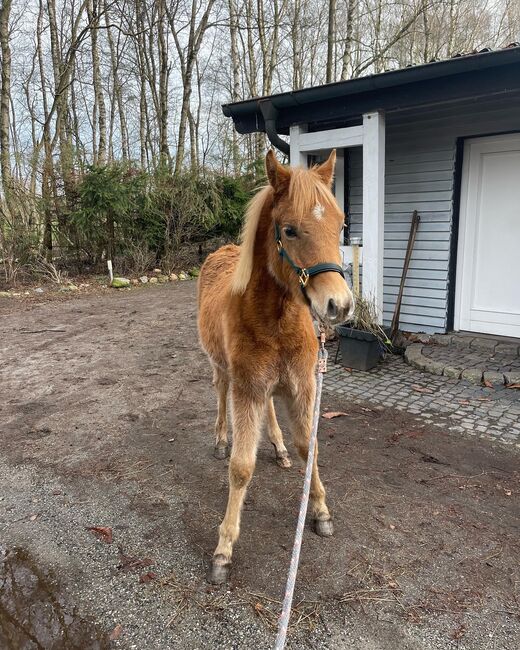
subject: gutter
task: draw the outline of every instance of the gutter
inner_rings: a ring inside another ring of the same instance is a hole
[[[287,156],[290,156],[290,147],[289,143],[282,139],[277,132],[276,123],[278,112],[269,98],[265,99],[262,99],[257,102],[264,120],[265,131],[271,144]]]

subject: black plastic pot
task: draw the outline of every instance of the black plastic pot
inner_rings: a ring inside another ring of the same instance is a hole
[[[376,336],[369,332],[355,329],[345,326],[337,326],[336,329],[339,337],[342,365],[349,368],[366,371],[376,366],[381,357],[381,349],[380,344]]]

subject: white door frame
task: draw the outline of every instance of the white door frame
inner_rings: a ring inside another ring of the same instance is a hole
[[[485,136],[469,139],[464,142],[459,214],[454,310],[454,331],[470,329],[469,306],[471,287],[471,270],[474,265],[476,238],[476,228],[468,227],[475,224],[469,221],[468,215],[480,193],[480,177],[476,168],[471,167],[471,153],[488,144],[498,144],[510,142],[512,138],[520,139],[520,133],[510,133],[494,136]],[[511,335],[506,332],[507,326],[503,326],[503,335]],[[494,331],[495,334],[501,335],[500,331]],[[502,327],[498,325],[497,330]]]
[[[307,166],[307,155],[335,148],[337,152],[336,177],[336,198],[340,206],[344,208],[344,148],[363,146],[363,292],[367,298],[373,299],[381,324],[383,315],[383,275],[384,253],[384,193],[385,171],[385,120],[383,112],[377,111],[363,114],[363,125],[308,133],[305,125],[291,126],[290,131],[290,158],[292,166]]]

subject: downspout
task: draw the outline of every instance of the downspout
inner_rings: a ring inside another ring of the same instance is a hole
[[[276,127],[276,121],[278,113],[276,109],[272,104],[270,99],[265,99],[259,100],[258,104],[264,120],[265,127],[265,131],[269,140],[273,146],[289,157],[290,155],[290,145],[278,135]]]

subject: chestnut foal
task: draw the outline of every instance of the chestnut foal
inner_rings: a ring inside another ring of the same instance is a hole
[[[288,468],[291,464],[274,411],[273,394],[279,395],[287,405],[293,442],[303,460],[307,458],[315,393],[315,370],[318,346],[311,315],[332,324],[345,321],[353,307],[353,299],[340,266],[339,238],[344,218],[330,189],[335,165],[335,151],[323,165],[308,169],[283,167],[270,150],[266,158],[266,168],[269,184],[257,193],[248,206],[240,247],[228,244],[209,256],[202,267],[199,279],[199,309],[198,324],[201,343],[212,364],[218,400],[215,455],[225,459],[228,450],[226,404],[227,393],[230,388],[233,438],[229,470],[229,495],[226,513],[219,530],[219,540],[213,558],[209,579],[215,583],[225,582],[229,574],[233,546],[239,535],[240,517],[247,487],[253,475],[262,424],[266,418],[268,435],[274,447],[278,464]],[[311,507],[317,533],[322,536],[332,536],[333,524],[325,499],[325,491],[319,477],[316,452],[311,485]]]

